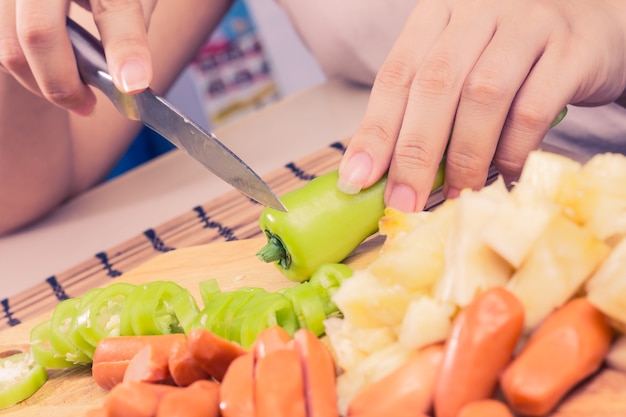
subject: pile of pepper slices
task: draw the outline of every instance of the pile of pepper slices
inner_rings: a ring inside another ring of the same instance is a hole
[[[59,369],[91,364],[96,347],[103,338],[131,335],[155,335],[185,333],[198,328],[206,329],[247,349],[263,330],[278,325],[292,334],[304,327],[319,337],[324,331],[323,321],[338,311],[331,297],[344,279],[352,275],[352,268],[342,263],[329,263],[319,267],[307,282],[275,292],[253,287],[244,287],[231,291],[221,291],[216,280],[212,279],[200,282],[201,308],[189,290],[171,281],[154,281],[138,285],[122,282],[116,282],[102,288],[91,289],[82,296],[64,300],[57,304],[49,319],[38,324],[31,331],[30,354],[22,353],[0,359],[0,368],[8,379],[0,382],[0,409],[8,407],[27,398],[39,389],[47,379],[46,369]]]

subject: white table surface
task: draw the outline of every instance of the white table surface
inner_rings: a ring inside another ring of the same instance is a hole
[[[232,189],[182,152],[172,151],[89,191],[63,206],[41,221],[17,233],[0,238],[0,299],[9,297],[40,282],[50,276],[64,271],[92,257],[97,253],[106,250],[165,222]],[[336,141],[349,138],[361,120],[369,94],[368,89],[335,81],[329,81],[282,100],[215,131],[219,138],[262,176],[275,170],[287,163],[308,155]],[[626,146],[626,110],[614,105],[593,109],[571,108],[566,119],[548,134],[545,142],[567,148],[584,159],[588,155],[606,150],[625,153]]]

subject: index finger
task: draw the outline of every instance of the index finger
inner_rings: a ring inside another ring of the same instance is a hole
[[[115,1],[93,0],[92,5],[92,11],[94,19],[100,33],[111,77],[116,86],[122,91],[128,93],[139,92],[146,89],[151,83],[153,74],[151,53],[149,47],[147,36],[147,27],[145,13],[142,3],[138,0],[132,1]]]
[[[466,2],[459,5],[451,16],[450,21],[418,69],[411,87],[405,116],[389,171],[388,190],[386,194],[387,205],[406,211],[422,210],[425,205],[431,190],[439,164],[447,146],[456,115],[463,82],[495,31],[496,22],[493,10],[482,10],[475,12],[475,2]],[[489,168],[490,155],[485,163],[485,171]],[[446,182],[449,174],[446,169]]]
[[[32,73],[42,95],[54,104],[74,111],[81,114],[89,114],[95,103],[95,94],[81,81],[70,41],[65,27],[67,6],[65,0],[51,0],[43,2],[36,0],[21,0],[16,3],[16,29],[19,41]]]
[[[354,193],[373,184],[386,172],[398,138],[408,99],[410,86],[419,62],[426,54],[440,32],[446,26],[449,14],[443,1],[422,0],[415,8],[376,77],[363,119],[348,146],[339,167],[340,178],[338,186],[343,192]]]

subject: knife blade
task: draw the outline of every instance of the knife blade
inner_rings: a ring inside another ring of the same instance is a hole
[[[67,18],[67,29],[75,54],[80,75],[84,82],[102,91],[112,102],[120,113],[132,120],[138,120],[188,154],[214,174],[250,198],[264,205],[283,211],[287,211],[284,205],[267,184],[241,159],[217,139],[215,135],[207,131],[183,114],[164,98],[157,95],[150,88],[138,94],[126,94],[116,88],[108,71],[102,43],[72,19]]]

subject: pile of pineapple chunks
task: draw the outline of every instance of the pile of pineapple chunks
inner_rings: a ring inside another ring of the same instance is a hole
[[[526,310],[525,335],[529,334],[554,310],[576,295],[584,294],[622,330],[626,329],[626,155],[608,153],[596,155],[583,164],[561,155],[542,151],[535,151],[529,155],[519,180],[510,191],[501,179],[478,191],[464,190],[459,198],[447,201],[433,211],[409,214],[387,209],[380,223],[380,233],[386,236],[380,251],[366,269],[356,270],[353,277],[345,281],[333,298],[344,317],[329,318],[325,323],[327,335],[342,373],[338,381],[339,406],[344,411],[352,398],[362,387],[401,366],[412,350],[446,339],[456,313],[465,306],[480,292],[492,286],[505,286],[521,300]]]

